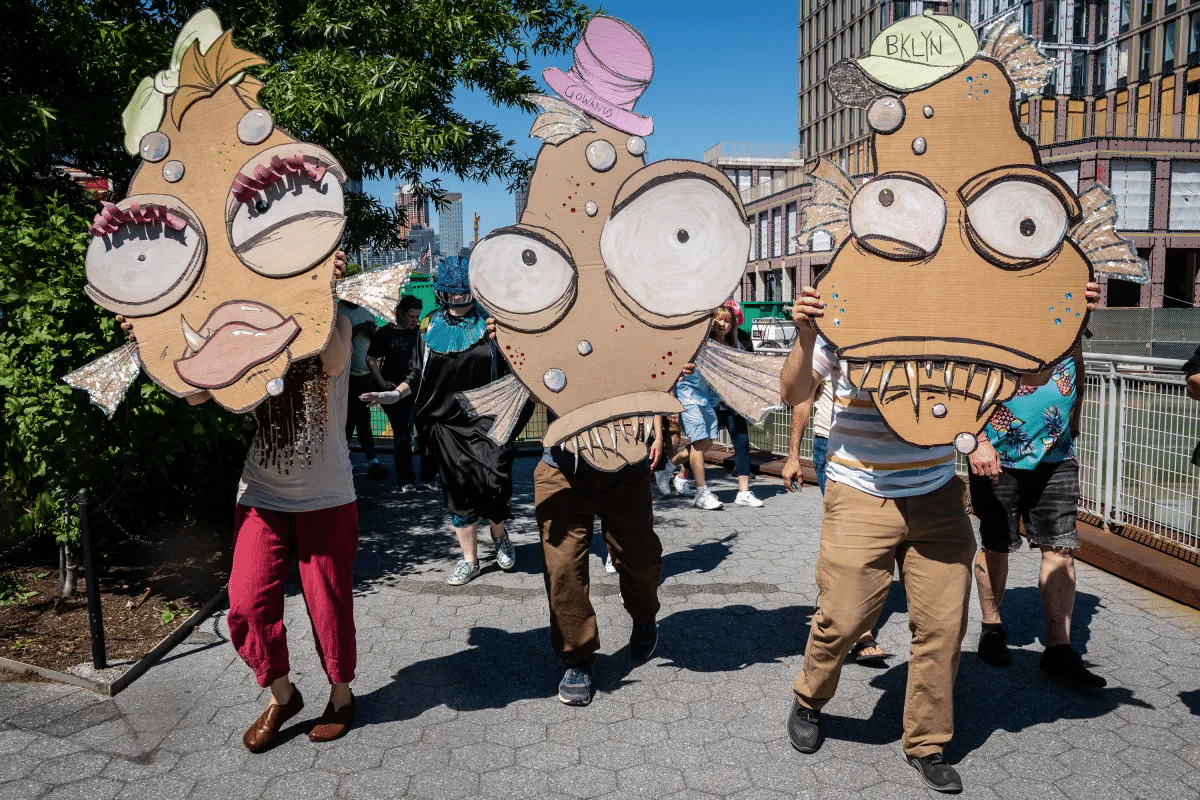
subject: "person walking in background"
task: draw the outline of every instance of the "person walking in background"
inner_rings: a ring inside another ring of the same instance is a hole
[[[413,295],[403,295],[395,310],[396,321],[378,330],[372,338],[367,354],[367,365],[374,379],[376,391],[391,391],[403,383],[409,384],[410,393],[399,402],[382,406],[389,420],[393,433],[395,465],[398,487],[402,493],[413,490],[414,475],[412,464],[412,414],[416,391],[419,387],[420,372],[410,372],[413,352],[417,347],[420,334],[418,329],[421,316],[421,301]],[[352,399],[360,402],[356,394]]]
[[[1105,679],[1089,671],[1070,643],[1071,623],[1076,588],[1075,553],[1079,546],[1076,515],[1080,496],[1079,471],[1074,449],[1079,423],[1078,387],[1085,380],[1081,348],[1076,350],[1046,372],[1023,377],[1015,395],[996,408],[978,439],[978,448],[969,456],[972,508],[979,519],[981,547],[975,561],[975,576],[983,622],[977,652],[983,661],[998,666],[1010,665],[1012,658],[1000,613],[1008,576],[1009,554],[1020,548],[1023,533],[1030,546],[1041,550],[1038,586],[1043,602],[1046,648],[1040,659],[1040,670],[1048,676],[1088,689],[1106,686]]]
[[[347,442],[357,433],[358,441],[367,460],[369,478],[382,479],[388,477],[388,470],[378,461],[371,424],[370,407],[359,399],[361,394],[373,390],[373,378],[367,362],[368,352],[377,324],[375,317],[366,309],[354,304],[342,301],[341,305],[352,326],[352,351],[349,370],[348,410],[345,427]]]
[[[717,408],[718,425],[729,433],[734,453],[734,473],[738,482],[738,492],[734,504],[752,507],[760,507],[764,504],[749,487],[751,473],[749,432],[747,420],[721,403]],[[752,351],[752,344],[748,336],[743,338],[740,330],[744,317],[740,304],[733,300],[727,300],[714,314],[714,324],[722,329],[728,327],[720,341],[728,346],[748,351]]]
[[[509,373],[507,361],[497,352],[493,341],[487,336],[486,313],[474,300],[469,289],[469,258],[452,256],[444,259],[433,285],[439,307],[429,316],[430,324],[411,355],[409,376],[420,376],[415,402],[415,424],[425,452],[432,452],[437,466],[443,494],[463,556],[446,581],[450,585],[465,585],[480,574],[476,528],[480,519],[489,520],[497,565],[505,572],[514,568],[517,557],[504,525],[511,516],[512,470],[515,452],[511,442],[499,447],[488,438],[492,418],[470,416],[455,395],[486,385]],[[364,393],[363,401],[384,404],[395,403],[414,392],[407,380],[391,391]],[[524,427],[524,420],[514,428],[518,431]],[[531,403],[524,418],[533,411]]]

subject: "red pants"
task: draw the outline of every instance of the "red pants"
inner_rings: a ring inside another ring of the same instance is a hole
[[[352,566],[358,542],[358,516],[356,502],[316,511],[289,513],[236,505],[233,566],[230,578],[228,628],[237,653],[253,671],[260,686],[265,687],[290,672],[284,613],[284,584],[293,558],[297,558],[302,590],[312,626],[317,651],[330,683],[348,683],[353,679],[356,665],[356,637],[353,619]]]

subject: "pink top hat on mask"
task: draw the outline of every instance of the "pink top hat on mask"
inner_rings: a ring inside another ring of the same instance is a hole
[[[551,88],[573,106],[612,127],[632,135],[645,136],[653,132],[653,118],[632,113],[633,106],[649,84],[653,74],[653,59],[646,41],[633,27],[615,18],[599,16],[589,21],[582,39],[574,49],[574,64],[567,74],[556,68],[543,70],[543,78]]]

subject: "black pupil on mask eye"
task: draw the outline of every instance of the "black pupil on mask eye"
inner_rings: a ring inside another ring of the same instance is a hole
[[[522,252],[522,260],[525,265],[532,266],[537,263],[537,256],[531,249],[527,249]]]
[[[266,211],[269,208],[270,204],[262,198],[258,198],[255,202],[255,208],[257,212],[262,213]]]
[[[1032,236],[1036,231],[1036,225],[1030,218],[1024,218],[1019,225],[1019,230],[1022,235],[1028,237]]]
[[[688,243],[690,236],[687,230],[683,229],[677,230],[676,239],[681,243]]]
[[[892,190],[888,189],[884,189],[879,192],[878,197],[880,204],[886,207],[891,206],[895,201],[895,196]]]

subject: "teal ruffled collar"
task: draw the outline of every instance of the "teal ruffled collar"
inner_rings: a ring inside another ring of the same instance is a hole
[[[426,346],[432,351],[445,354],[461,352],[471,347],[486,335],[486,313],[476,302],[468,314],[461,318],[457,318],[449,314],[446,308],[439,308],[431,315],[430,324],[424,335]]]

